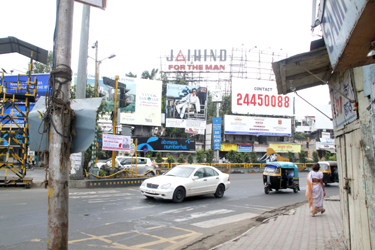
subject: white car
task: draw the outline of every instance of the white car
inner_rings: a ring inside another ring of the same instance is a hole
[[[175,167],[165,174],[161,176],[145,179],[140,187],[140,192],[148,198],[158,198],[172,200],[175,202],[182,202],[185,197],[212,194],[217,198],[221,198],[226,190],[230,187],[230,178],[229,174],[223,173],[214,167],[202,165],[180,165]]]
[[[147,176],[152,176],[156,175],[156,171],[154,170],[158,167],[154,164],[153,164],[150,158],[140,157],[132,157],[134,158],[127,156],[118,156],[120,157],[116,157],[116,159],[115,168],[119,170],[131,170],[133,167],[133,171],[136,171],[138,175],[139,174],[144,174],[147,172]],[[97,163],[96,166],[100,169],[108,169],[112,168],[112,160],[110,160],[104,163]]]

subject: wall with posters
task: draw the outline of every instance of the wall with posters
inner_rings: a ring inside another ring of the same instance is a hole
[[[291,119],[283,118],[274,118],[256,117],[242,116],[224,115],[224,128],[225,134],[236,134],[251,135],[274,136],[291,136]]]
[[[277,92],[276,81],[269,81],[249,79],[240,79],[234,78],[232,81],[232,113],[237,114],[274,115],[285,116],[293,116],[293,94],[283,95],[278,95]]]
[[[166,117],[166,127],[185,128],[185,133],[203,134],[206,127],[206,118],[207,96],[207,87],[192,86],[173,84],[167,84]]]

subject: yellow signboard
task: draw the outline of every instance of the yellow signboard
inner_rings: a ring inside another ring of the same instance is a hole
[[[286,153],[290,151],[290,152],[295,153],[299,153],[301,150],[301,146],[300,144],[296,144],[278,143],[269,143],[269,148],[272,148],[275,152],[280,153]]]
[[[220,151],[228,151],[232,150],[237,151],[237,144],[231,144],[221,143],[221,147]]]

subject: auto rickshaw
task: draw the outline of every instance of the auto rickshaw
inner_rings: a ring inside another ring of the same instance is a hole
[[[339,182],[339,178],[338,171],[337,161],[322,161],[318,162],[320,169],[319,171],[323,173],[323,182],[326,186],[329,183]]]
[[[300,192],[299,183],[299,178],[298,167],[294,163],[278,161],[279,162],[270,162],[266,164],[264,169],[263,176],[264,190],[265,194],[269,194],[270,191],[274,190],[278,191],[280,189],[293,189],[294,193]]]

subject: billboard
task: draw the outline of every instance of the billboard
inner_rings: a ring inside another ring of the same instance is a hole
[[[157,126],[161,126],[161,115],[162,83],[161,81],[133,78],[120,78],[119,82],[126,84],[126,89],[129,90],[126,94],[127,98],[128,106],[120,109],[120,119],[116,122],[123,124],[134,125]],[[99,92],[107,102],[110,110],[114,110],[114,98],[115,92],[114,88],[104,85],[102,78],[99,81]],[[99,123],[112,123],[111,114],[106,114],[99,118]],[[87,84],[94,86],[95,84],[95,77],[90,74],[87,78]],[[119,107],[120,92],[118,91],[117,103],[117,107]],[[77,81],[75,74],[75,85]],[[112,76],[111,79],[115,79]]]
[[[142,79],[130,78],[126,78],[125,81],[119,81],[126,84],[126,88],[131,90],[126,94],[132,98],[127,100],[133,102],[127,107],[121,109],[120,120],[121,124],[135,125],[156,126],[161,126],[161,110],[162,88],[162,83],[161,81]],[[134,83],[130,83],[129,80],[135,81]]]
[[[280,153],[288,153],[289,151],[293,153],[297,153],[301,152],[301,145],[299,144],[281,143],[269,143],[269,148],[272,148],[275,152]]]
[[[221,148],[221,134],[222,122],[222,118],[220,117],[213,117],[212,120],[213,132],[214,150],[220,150]]]
[[[276,81],[271,81],[248,79],[238,79],[234,78],[236,79],[232,79],[232,113],[237,114],[245,114],[268,115],[293,116],[293,95],[278,95],[277,92]]]
[[[137,151],[147,152],[148,150],[166,152],[178,152],[195,151],[195,140],[193,139],[181,139],[173,138],[153,137],[133,137],[133,141],[137,141],[135,140],[138,139],[137,147]]]
[[[204,134],[204,130],[206,126],[206,117],[207,95],[207,87],[192,86],[173,84],[167,84],[166,113],[166,127],[170,127],[185,128],[185,132],[190,134],[190,129],[192,130],[191,134],[192,133]]]
[[[224,115],[224,128],[225,134],[234,134],[251,135],[274,136],[291,136],[291,119],[285,118],[274,118],[256,117],[242,116]]]

